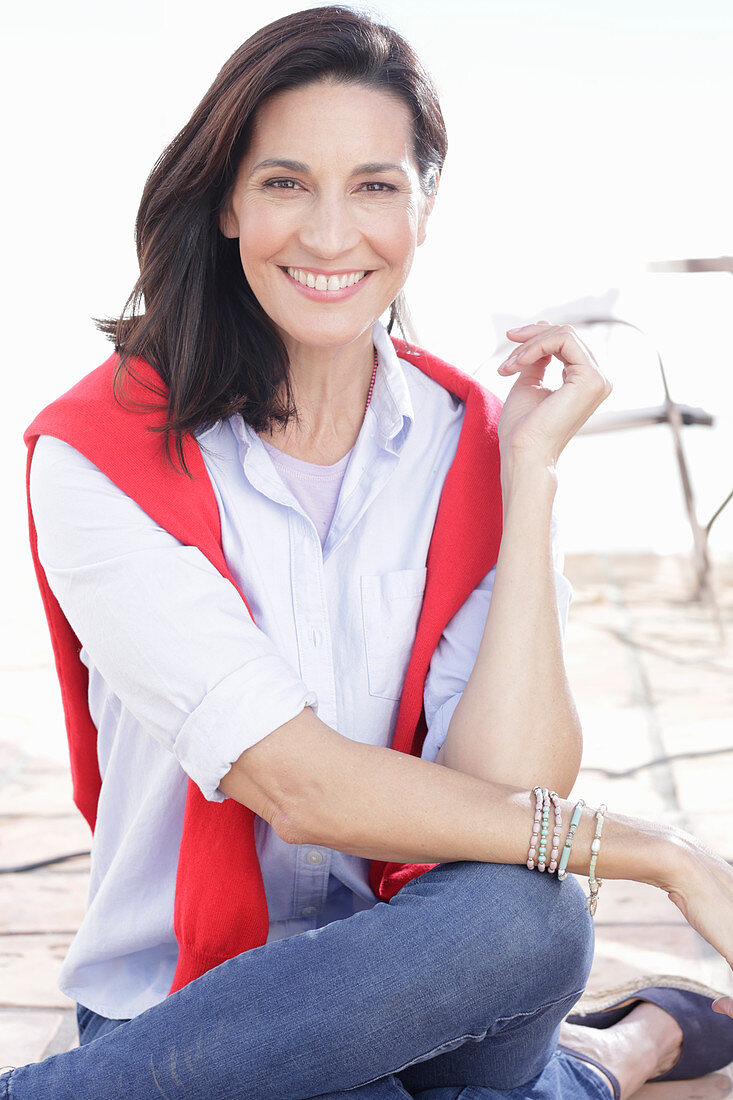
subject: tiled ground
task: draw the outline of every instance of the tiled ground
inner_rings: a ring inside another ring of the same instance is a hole
[[[719,644],[708,610],[689,599],[694,582],[689,559],[683,556],[625,555],[567,555],[566,572],[575,589],[566,644],[567,670],[586,735],[584,765],[574,793],[592,804],[605,800],[613,811],[677,822],[733,861],[733,804],[729,795],[733,779],[733,559],[716,562],[716,577],[724,608],[728,643]],[[63,735],[50,653],[42,620],[28,616],[12,625],[13,651],[4,643],[0,676],[4,702],[3,731],[0,735],[0,868],[88,849],[88,830],[72,806],[68,773],[57,747]],[[56,989],[55,974],[82,915],[89,862],[83,855],[47,869],[3,875],[0,914],[0,1065],[22,1064],[68,1048],[76,1043],[72,1004]],[[674,905],[658,890],[638,884],[607,880],[601,892],[596,920],[597,952],[589,988],[596,989],[642,973],[680,973],[733,993],[733,976],[723,960],[686,923]],[[702,1100],[733,1095],[733,1074],[724,1071],[695,1082],[648,1085],[636,1095],[642,1100]],[[36,699],[34,715],[28,716],[27,699]],[[640,769],[620,778],[608,774],[635,768]],[[700,753],[696,758],[674,758],[685,753]],[[43,751],[44,736],[53,750]]]
[[[673,822],[703,839],[726,858],[733,861],[733,803],[729,795],[733,778],[733,561],[716,563],[717,586],[724,609],[727,643],[720,646],[708,609],[689,600],[694,578],[689,560],[683,556],[567,556],[565,570],[574,587],[566,647],[566,665],[585,733],[584,765],[573,793],[594,805],[602,800],[619,812]],[[640,973],[678,973],[731,993],[733,976],[723,959],[687,924],[679,911],[659,890],[641,884],[607,880],[602,887],[596,918],[596,954],[589,990],[619,983]],[[697,1081],[647,1085],[637,1095],[640,1100],[696,1100],[733,1095],[733,1067]],[[619,779],[609,776],[664,757],[672,758]],[[701,753],[700,757],[675,760],[676,754]]]

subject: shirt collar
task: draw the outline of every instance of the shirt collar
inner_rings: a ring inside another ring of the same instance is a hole
[[[414,419],[413,405],[403,366],[386,329],[378,320],[372,327],[372,341],[378,355],[378,366],[372,395],[365,420],[371,415],[376,422],[376,438],[379,445],[395,454],[401,450]],[[246,451],[257,435],[243,420],[240,414],[231,418],[231,424],[237,438]]]
[[[372,340],[378,355],[378,367],[369,410],[373,411],[377,424],[377,439],[380,445],[396,453],[401,450],[414,419],[413,405],[403,365],[384,326],[378,320],[372,328]]]

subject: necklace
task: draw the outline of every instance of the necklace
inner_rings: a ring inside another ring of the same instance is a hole
[[[378,356],[376,348],[374,350],[374,363],[372,376],[365,408],[365,415],[370,403],[375,382],[378,362]]]

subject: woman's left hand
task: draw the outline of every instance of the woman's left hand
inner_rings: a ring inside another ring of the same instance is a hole
[[[612,384],[601,372],[594,357],[570,325],[553,325],[545,320],[506,331],[509,339],[522,344],[497,370],[502,376],[521,372],[504,403],[498,423],[499,444],[503,462],[528,457],[536,459],[544,465],[554,467],[560,454],[568,442],[612,391]],[[563,362],[563,385],[554,391],[542,385],[545,370],[554,355]]]

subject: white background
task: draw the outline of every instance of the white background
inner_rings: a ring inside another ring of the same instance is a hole
[[[717,414],[715,429],[691,428],[684,433],[701,518],[706,521],[733,486],[731,343],[733,276],[647,274],[643,266],[653,260],[732,254],[730,124],[733,87],[733,5],[727,0],[675,4],[668,0],[527,0],[442,3],[426,0],[387,0],[371,9],[409,37],[438,83],[451,145],[428,238],[406,288],[420,343],[473,374],[503,398],[513,382],[497,375],[497,334],[514,318],[556,317],[551,307],[584,299],[643,325],[664,354],[674,398]],[[177,0],[68,0],[31,2],[6,7],[2,27],[4,268],[4,463],[6,547],[14,595],[35,589],[26,537],[23,430],[38,410],[109,356],[112,349],[89,318],[119,313],[137,275],[132,228],[144,182],[158,155],[186,121],[227,57],[259,26],[304,4]],[[668,428],[659,427],[572,440],[560,461],[560,512],[565,550],[688,550],[692,543]],[[607,350],[599,337],[595,352],[616,388],[602,410],[660,403],[663,392],[653,357],[627,338]],[[726,557],[733,546],[733,503],[712,528],[713,555]],[[546,383],[560,385],[560,366],[553,362]]]

